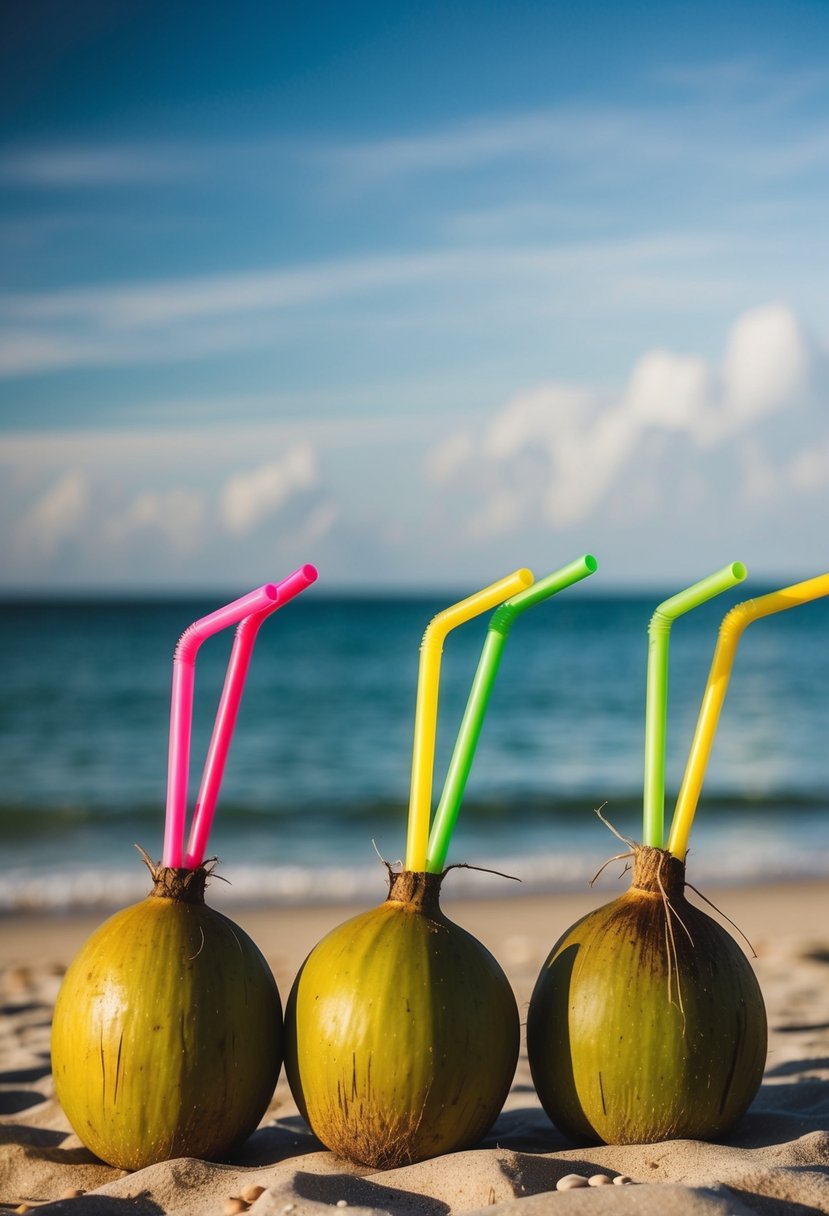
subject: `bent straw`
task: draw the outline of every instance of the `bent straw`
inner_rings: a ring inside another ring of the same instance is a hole
[[[647,670],[643,815],[643,844],[662,849],[664,833],[664,774],[667,709],[668,654],[671,626],[675,619],[742,581],[747,573],[743,564],[736,561],[659,604],[650,620]]]
[[[185,868],[192,869],[203,863],[228,753],[252,653],[258,632],[264,620],[303,591],[317,579],[318,573],[314,565],[306,564],[276,585],[276,601],[243,619],[237,627],[214,725],[207,753],[200,787],[193,816],[184,864]]]
[[[193,698],[195,657],[201,644],[208,637],[275,602],[277,594],[274,584],[266,584],[191,624],[181,636],[174,652],[169,744],[167,797],[162,866],[181,868],[186,810]]]
[[[589,554],[577,559],[508,600],[495,610],[490,623],[463,717],[429,838],[426,866],[428,872],[440,873],[443,869],[489,701],[509,634],[515,619],[527,609],[594,573],[599,563]]]
[[[531,571],[522,568],[437,614],[428,625],[421,644],[416,702],[413,752],[405,869],[421,873],[425,868],[429,832],[440,669],[443,641],[451,630],[502,602],[533,582]]]
[[[752,621],[799,605],[829,594],[829,573],[739,604],[728,612],[721,623],[710,671],[685,771],[675,807],[667,849],[680,860],[684,860],[691,830],[720,714],[725,697],[738,644],[744,631]]]

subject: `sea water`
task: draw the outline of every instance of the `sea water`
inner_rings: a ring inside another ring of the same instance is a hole
[[[213,884],[223,903],[381,898],[382,862],[403,859],[419,647],[426,624],[453,596],[335,598],[314,587],[267,621],[258,637],[208,848],[230,885]],[[148,889],[135,842],[158,858],[163,834],[172,653],[183,628],[233,595],[179,599],[7,601],[0,606],[3,692],[0,701],[0,911],[120,906]],[[591,593],[585,584],[536,607],[518,620],[505,650],[448,860],[508,873],[523,884],[468,868],[453,875],[453,890],[500,896],[518,890],[582,890],[606,857],[626,850],[595,814],[597,807],[622,835],[640,839],[648,620],[671,588],[627,596]],[[829,868],[829,605],[820,601],[752,624],[740,644],[691,841],[689,876],[696,886],[824,876]],[[666,822],[670,821],[722,614],[744,595],[730,594],[676,621],[671,637],[666,777]],[[485,616],[450,634],[444,649],[435,770],[436,803],[484,637]],[[192,810],[232,638],[228,632],[206,641],[197,658],[190,797]]]

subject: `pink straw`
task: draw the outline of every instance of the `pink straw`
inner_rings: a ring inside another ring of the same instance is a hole
[[[166,867],[181,868],[186,811],[196,653],[204,640],[227,626],[237,623],[251,613],[277,603],[277,588],[272,584],[266,584],[259,588],[191,624],[181,636],[174,652],[168,761],[167,803],[162,864]]]
[[[200,788],[193,817],[184,865],[188,869],[196,868],[203,862],[223,774],[252,652],[259,628],[266,618],[300,593],[317,579],[317,569],[311,565],[304,565],[277,585],[275,602],[244,618],[237,628],[206,759]]]

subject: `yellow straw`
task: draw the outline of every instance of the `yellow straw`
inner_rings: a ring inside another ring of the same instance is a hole
[[[739,640],[747,626],[754,620],[794,607],[829,594],[829,574],[825,574],[758,598],[738,604],[723,618],[695,731],[675,809],[668,844],[668,851],[681,860],[685,858],[690,834],[721,710],[724,700]]]
[[[421,646],[416,701],[413,754],[407,838],[406,870],[425,872],[430,824],[440,668],[444,638],[456,627],[496,606],[531,584],[534,577],[529,570],[522,568],[437,614],[426,629]]]

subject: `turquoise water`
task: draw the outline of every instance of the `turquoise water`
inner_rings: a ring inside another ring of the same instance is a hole
[[[258,638],[210,844],[232,886],[221,889],[224,901],[299,900],[378,892],[382,874],[375,850],[393,862],[404,852],[418,651],[424,627],[452,598],[330,598],[314,588],[269,620]],[[159,856],[163,831],[171,661],[175,642],[188,623],[219,605],[221,596],[183,601],[6,602],[0,606],[4,685],[0,716],[0,835],[5,860],[0,882],[0,909],[120,904],[147,887],[133,842]],[[510,871],[533,889],[578,889],[619,845],[593,813],[598,806],[622,833],[640,836],[647,624],[654,607],[672,588],[637,597],[605,597],[576,587],[522,617],[511,635],[488,713],[449,860]],[[829,605],[819,602],[751,625],[741,643],[692,840],[689,868],[695,882],[751,881],[826,874],[829,860],[829,695]],[[669,811],[679,784],[721,616],[753,588],[698,610],[677,622],[671,640],[667,779]],[[436,799],[486,630],[485,617],[450,635],[444,653],[436,767]],[[192,806],[230,646],[229,633],[204,644],[197,665],[191,781]],[[501,895],[514,884],[464,869],[455,876],[456,889]]]

